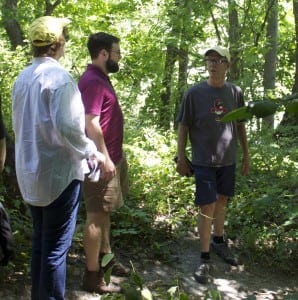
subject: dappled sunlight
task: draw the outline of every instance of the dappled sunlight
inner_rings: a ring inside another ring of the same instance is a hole
[[[244,298],[248,295],[247,294],[245,291],[241,291],[241,286],[237,281],[233,280],[222,279],[218,278],[220,279],[214,279],[214,282],[213,282],[217,287],[218,291],[225,294],[228,298],[226,298],[231,300],[242,299],[246,299]]]

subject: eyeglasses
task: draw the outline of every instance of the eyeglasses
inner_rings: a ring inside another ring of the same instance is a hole
[[[227,63],[229,62],[225,59],[211,59],[209,58],[205,60],[207,64],[214,64],[218,65],[220,64]]]

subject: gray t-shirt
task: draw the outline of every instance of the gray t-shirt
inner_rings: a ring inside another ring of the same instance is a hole
[[[244,105],[243,95],[240,88],[230,83],[226,82],[222,88],[215,88],[210,86],[204,81],[189,88],[184,95],[180,111],[177,120],[183,125],[189,127],[189,136],[192,147],[192,162],[194,165],[214,167],[221,166],[228,166],[234,164],[236,160],[237,137],[236,122],[229,122],[227,123],[221,122],[221,118],[227,113]]]

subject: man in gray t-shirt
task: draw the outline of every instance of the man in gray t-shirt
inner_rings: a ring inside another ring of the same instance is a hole
[[[243,122],[221,122],[221,118],[227,113],[244,105],[242,90],[234,85],[225,81],[225,76],[230,64],[230,55],[228,49],[218,46],[207,50],[205,54],[209,76],[208,80],[193,86],[187,90],[183,98],[181,109],[178,118],[178,149],[177,170],[180,175],[185,176],[191,175],[191,171],[187,162],[185,150],[188,138],[190,139],[192,151],[192,162],[194,166],[196,185],[196,192],[195,203],[200,207],[199,220],[199,226],[201,253],[200,262],[194,273],[195,279],[200,283],[207,283],[209,279],[210,259],[210,244],[212,223],[215,226],[211,243],[214,251],[230,264],[237,265],[238,261],[232,254],[224,241],[224,226],[225,210],[228,199],[234,195],[235,183],[235,170],[237,143],[238,138],[243,152],[242,171],[243,176],[249,173],[249,155],[245,127]]]
[[[221,88],[214,88],[205,81],[192,87],[185,93],[178,119],[179,123],[189,128],[189,136],[192,147],[192,162],[196,165],[212,167],[217,166],[228,166],[235,163],[237,142],[236,138],[237,130],[237,124],[234,122],[227,123],[221,122],[221,118],[228,112],[244,105],[243,96],[240,88],[235,86],[230,83],[225,82]]]

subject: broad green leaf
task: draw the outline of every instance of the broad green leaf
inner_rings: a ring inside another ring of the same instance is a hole
[[[104,255],[101,262],[101,266],[103,267],[107,266],[110,261],[114,258],[114,254],[112,253],[108,253]]]
[[[259,118],[263,118],[271,115],[275,113],[279,105],[271,101],[265,100],[266,101],[262,101],[250,102],[248,106],[248,111],[256,117]]]
[[[113,267],[112,265],[105,273],[104,276],[105,281],[107,285],[110,283],[111,275]]]
[[[249,119],[253,116],[252,115],[249,111],[248,113],[247,107],[243,107],[239,108],[227,113],[221,120],[223,122],[229,122],[239,120],[244,120]]]

